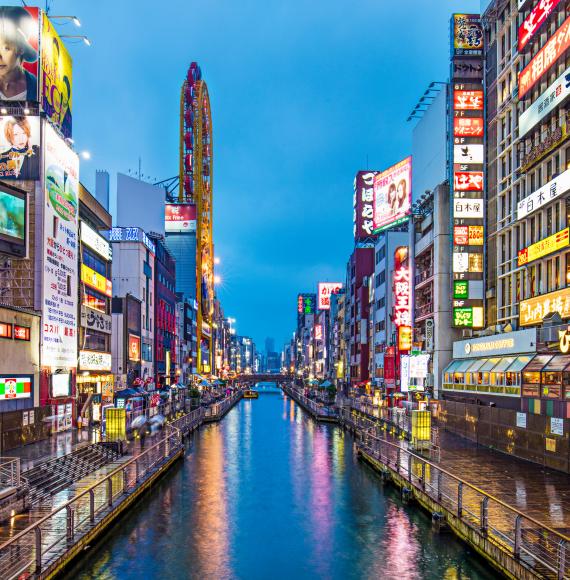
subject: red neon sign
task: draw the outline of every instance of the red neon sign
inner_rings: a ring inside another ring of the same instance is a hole
[[[540,79],[570,46],[570,18],[569,16],[559,29],[554,34],[523,70],[519,74],[518,80],[519,88],[519,98],[522,98]]]
[[[518,33],[518,50],[520,53],[523,49],[532,38],[556,6],[559,4],[560,0],[539,0],[519,28]]]
[[[454,191],[483,191],[483,172],[478,171],[474,172],[454,172]]]
[[[396,249],[395,254],[395,259],[393,283],[394,297],[394,318],[393,322],[396,327],[405,326],[411,326],[411,289],[410,272],[408,266],[403,264],[408,252],[408,248],[404,246]]]
[[[484,123],[483,118],[458,117],[454,119],[454,136],[465,137],[482,137],[484,134]]]
[[[454,93],[454,110],[483,110],[484,106],[484,101],[483,90],[456,90]]]

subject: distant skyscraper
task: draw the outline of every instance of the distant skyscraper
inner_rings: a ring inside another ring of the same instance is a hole
[[[265,340],[265,353],[268,354],[275,351],[275,342],[274,338],[268,337]]]

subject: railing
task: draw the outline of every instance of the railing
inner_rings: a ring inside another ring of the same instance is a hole
[[[203,422],[205,414],[206,409],[201,407],[173,421],[170,425],[174,427],[180,431],[183,435],[188,433],[196,428]]]
[[[0,546],[0,578],[8,580],[25,573],[38,574],[65,553],[76,540],[90,530],[111,511],[118,501],[132,490],[158,467],[182,448],[181,432],[175,427],[168,425],[161,440],[104,477]]]
[[[570,554],[568,554],[568,538],[443,469],[437,465],[395,444],[383,439],[371,429],[360,433],[359,447],[371,457],[394,470],[411,484],[454,515],[480,536],[489,540],[502,551],[517,560],[540,577],[560,579],[570,577]]]
[[[21,475],[20,458],[2,457],[0,460],[0,491],[5,488],[15,487],[19,487],[21,483]]]
[[[222,417],[243,395],[243,391],[238,391],[220,402],[219,403],[215,403],[204,409],[204,419],[211,420],[211,421],[216,420]]]
[[[338,414],[337,410],[327,406],[318,403],[313,400],[308,398],[302,394],[296,389],[289,387],[284,387],[284,390],[294,398],[298,400],[300,404],[301,404],[310,410],[310,412],[318,417],[324,417],[337,418]]]

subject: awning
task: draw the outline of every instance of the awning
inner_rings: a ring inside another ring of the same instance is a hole
[[[543,369],[543,371],[556,372],[560,372],[565,370],[570,364],[570,355],[557,355],[552,358]]]
[[[485,363],[486,363],[487,359],[482,358],[480,359],[469,359],[471,360],[471,364],[467,370],[465,371],[468,372],[478,372]]]
[[[463,361],[459,360],[452,360],[444,370],[443,372],[446,373],[450,373],[455,372],[457,368],[460,364]]]
[[[473,359],[460,359],[460,363],[454,372],[466,372],[473,363]]]
[[[495,368],[499,363],[501,359],[498,357],[493,357],[486,360],[485,364],[481,367],[480,372],[488,372],[494,370]]]
[[[553,357],[550,355],[536,355],[524,368],[524,372],[534,372],[541,371],[544,367]]]
[[[505,372],[521,372],[530,363],[533,359],[534,355],[522,355],[517,357],[516,357],[515,361],[507,368]]]
[[[494,367],[493,372],[505,372],[510,365],[516,360],[516,357],[502,357],[499,363]]]

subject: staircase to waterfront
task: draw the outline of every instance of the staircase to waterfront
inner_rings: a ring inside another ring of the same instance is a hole
[[[87,475],[120,458],[121,454],[117,447],[108,446],[100,443],[84,446],[68,454],[39,464],[22,474],[23,478],[29,488],[29,506],[36,505],[56,494]]]

